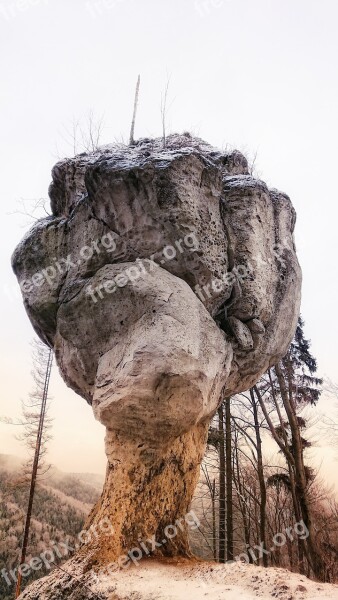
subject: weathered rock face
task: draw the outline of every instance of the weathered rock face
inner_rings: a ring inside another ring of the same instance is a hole
[[[131,147],[105,147],[90,155],[81,155],[55,165],[50,193],[53,216],[37,223],[17,248],[12,263],[22,289],[26,309],[37,333],[55,349],[57,361],[66,383],[93,405],[94,414],[107,428],[106,446],[108,461],[107,481],[102,499],[91,515],[92,524],[109,515],[113,520],[117,535],[105,547],[106,558],[112,560],[133,546],[140,536],[163,535],[164,527],[188,511],[204,449],[208,424],[218,405],[221,393],[232,395],[251,386],[267,368],[284,355],[294,333],[299,312],[301,276],[293,240],[295,214],[289,198],[250,176],[245,158],[237,152],[225,154],[190,136],[170,136],[164,149],[161,140],[143,140]],[[185,530],[161,550],[168,554],[189,554]],[[96,559],[105,554],[98,540]]]

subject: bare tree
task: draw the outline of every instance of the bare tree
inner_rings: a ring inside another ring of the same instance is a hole
[[[39,436],[39,428],[41,425],[41,412],[44,404],[44,411],[40,443],[38,463],[37,478],[43,478],[50,468],[50,464],[46,463],[45,458],[48,451],[48,444],[51,438],[50,431],[52,424],[52,420],[48,413],[49,404],[48,389],[45,389],[46,383],[46,377],[52,365],[52,360],[51,351],[44,343],[39,340],[34,340],[32,344],[33,350],[33,369],[31,373],[34,383],[34,389],[29,393],[28,399],[22,401],[22,413],[23,417],[19,421],[22,427],[22,432],[16,436],[18,440],[22,442],[26,449],[29,457],[22,467],[20,477],[22,483],[27,484],[30,480],[35,458],[37,440]]]
[[[299,405],[315,404],[320,396],[320,386],[322,381],[314,376],[317,368],[316,361],[309,351],[309,342],[304,338],[301,318],[294,339],[285,357],[274,367],[273,372],[269,370],[269,397],[274,403],[279,419],[279,426],[274,425],[267,409],[262,393],[266,387],[265,382],[253,387],[253,391],[258,401],[274,439],[286,459],[289,471],[289,484],[293,500],[295,516],[298,522],[302,519],[308,531],[307,540],[299,540],[299,558],[300,570],[304,573],[303,550],[305,552],[309,567],[317,578],[325,581],[327,573],[324,561],[315,540],[316,534],[309,493],[309,484],[313,476],[310,469],[304,462],[304,451],[310,444],[302,435],[301,430],[305,425],[304,419],[296,413]],[[283,416],[279,405],[279,400],[284,412]]]
[[[218,432],[219,436],[218,440],[219,458],[219,562],[225,563],[226,557],[226,469],[225,446],[224,404],[222,403],[218,409]]]
[[[99,147],[101,142],[104,125],[104,116],[98,117],[93,109],[90,109],[84,119],[73,119],[70,127],[64,126],[63,131],[60,135],[66,146],[71,148],[72,156],[83,152],[91,153],[96,151]],[[59,151],[57,151],[58,158],[62,157]]]
[[[318,425],[318,418],[311,417],[311,406],[317,404],[321,391],[321,379],[316,376],[317,364],[309,349],[311,344],[303,335],[303,323],[300,319],[294,339],[286,355],[276,366],[269,369],[250,391],[233,396],[230,403],[223,400],[211,424],[209,431],[207,452],[202,465],[202,483],[198,491],[203,514],[202,532],[207,539],[214,559],[224,563],[226,553],[229,560],[234,555],[244,555],[248,561],[268,566],[268,562],[276,566],[289,568],[322,580],[334,579],[338,574],[335,564],[338,554],[338,529],[333,525],[337,512],[337,505],[323,484],[317,482],[317,472],[312,467],[306,452],[314,443],[309,437],[309,426]],[[275,536],[288,529],[294,523],[303,525],[306,534],[287,538],[282,548],[275,544]],[[269,431],[277,445],[277,455],[267,459],[263,452],[266,436]],[[274,551],[259,557],[253,553],[256,544],[265,549],[275,547]],[[204,546],[204,559],[207,553]]]
[[[20,215],[25,217],[26,219],[22,226],[25,227],[30,226],[40,219],[44,217],[49,217],[51,214],[47,207],[48,207],[49,200],[47,198],[31,199],[25,199],[21,198],[21,199],[17,201],[18,208],[14,211],[7,214],[12,215]]]
[[[99,146],[102,135],[103,127],[103,117],[97,118],[94,113],[93,109],[91,109],[88,114],[87,121],[84,126],[80,126],[81,140],[82,145],[83,149],[87,152],[93,152],[97,150]]]
[[[34,343],[33,358],[33,363],[34,367],[32,373],[35,386],[27,401],[24,405],[22,425],[24,430],[20,438],[26,446],[29,456],[27,461],[23,466],[21,476],[15,485],[27,485],[29,482],[29,495],[21,551],[20,564],[25,563],[27,551],[33,504],[35,489],[38,476],[44,475],[48,469],[44,461],[47,450],[47,444],[50,438],[48,431],[51,425],[50,420],[46,415],[48,408],[48,391],[52,365],[53,355],[52,350],[46,347],[41,341]],[[16,591],[16,599],[20,594],[22,577],[19,570]]]
[[[257,455],[257,472],[260,490],[260,541],[263,545],[266,549],[266,504],[267,498],[263,462],[262,444],[261,433],[261,425],[259,421],[258,404],[256,400],[252,388],[250,391],[250,397],[253,411],[255,434],[256,438],[255,447]],[[263,563],[264,567],[268,567],[268,557],[264,552],[263,557]]]
[[[325,379],[324,384],[324,391],[329,395],[336,401],[335,408],[335,415],[332,417],[326,414],[323,418],[323,428],[325,433],[329,439],[331,444],[338,447],[338,388],[338,384],[333,382],[328,379]]]
[[[234,548],[233,502],[232,490],[233,488],[233,476],[232,453],[232,439],[231,416],[231,397],[225,399],[225,436],[226,442],[225,446],[226,464],[226,520],[227,542],[227,560],[233,560],[234,556]]]
[[[257,535],[257,542],[262,544],[265,549],[267,547],[266,536],[266,504],[267,500],[265,476],[265,468],[263,458],[262,432],[266,427],[265,420],[260,413],[257,401],[254,397],[252,390],[247,393],[241,393],[234,397],[232,420],[236,434],[235,438],[236,450],[236,462],[237,474],[235,488],[240,495],[239,506],[242,514],[245,540],[248,544],[247,538]],[[254,526],[254,531],[247,532],[247,524],[249,517]],[[268,557],[264,552],[262,561],[264,566],[268,566]],[[251,473],[250,478],[246,476],[245,472]],[[246,497],[246,504],[243,505],[243,497]]]
[[[254,153],[252,155],[249,161],[249,172],[251,176],[258,178],[260,178],[260,176],[257,170],[257,166],[258,150],[256,149]]]

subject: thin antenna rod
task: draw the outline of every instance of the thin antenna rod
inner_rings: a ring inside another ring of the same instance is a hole
[[[140,75],[138,75],[138,77],[135,94],[134,106],[133,117],[131,126],[130,137],[130,142],[129,140],[130,145],[134,143],[134,139],[135,123],[139,97],[140,79]]]

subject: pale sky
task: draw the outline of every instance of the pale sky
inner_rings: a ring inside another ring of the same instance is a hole
[[[2,252],[0,288],[1,316],[1,413],[15,418],[20,412],[20,401],[31,387],[31,366],[30,341],[34,334],[23,307],[10,263],[11,253],[25,231],[26,217],[9,214],[18,209],[18,202],[47,196],[51,168],[58,158],[73,152],[64,139],[74,119],[84,119],[91,109],[104,118],[102,144],[128,138],[136,79],[141,74],[140,103],[136,126],[136,137],[161,135],[160,101],[166,82],[170,76],[168,130],[175,132],[190,131],[216,146],[232,145],[257,157],[257,168],[263,180],[289,194],[297,211],[296,241],[304,278],[302,312],[321,373],[338,382],[336,367],[338,328],[337,230],[338,202],[336,181],[338,81],[338,47],[337,28],[338,6],[335,0],[124,0],[0,0],[1,83],[0,87],[1,235]],[[55,368],[51,384],[54,439],[50,447],[50,460],[64,470],[103,472],[105,465],[103,445],[104,428],[95,421],[87,404],[66,387]],[[22,450],[13,437],[13,428],[0,424],[0,452],[22,454]],[[320,449],[324,471],[332,480],[338,465],[324,440]],[[319,406],[320,410],[332,415],[332,401],[322,399]]]

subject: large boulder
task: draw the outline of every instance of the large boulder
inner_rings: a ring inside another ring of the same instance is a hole
[[[288,197],[249,175],[246,159],[238,152],[224,153],[189,135],[168,137],[165,148],[162,140],[142,140],[131,146],[109,146],[59,162],[54,168],[50,192],[52,215],[36,224],[15,250],[12,264],[22,290],[26,310],[37,333],[54,349],[63,380],[91,404],[95,416],[106,426],[107,478],[102,498],[91,514],[88,524],[97,525],[108,516],[114,524],[115,534],[107,541],[98,536],[91,546],[91,561],[114,560],[142,538],[153,535],[162,539],[165,528],[187,513],[197,479],[209,423],[221,398],[250,388],[265,370],[283,357],[293,336],[299,313],[301,277],[293,239],[295,212]],[[185,525],[159,552],[169,555],[190,555]]]

